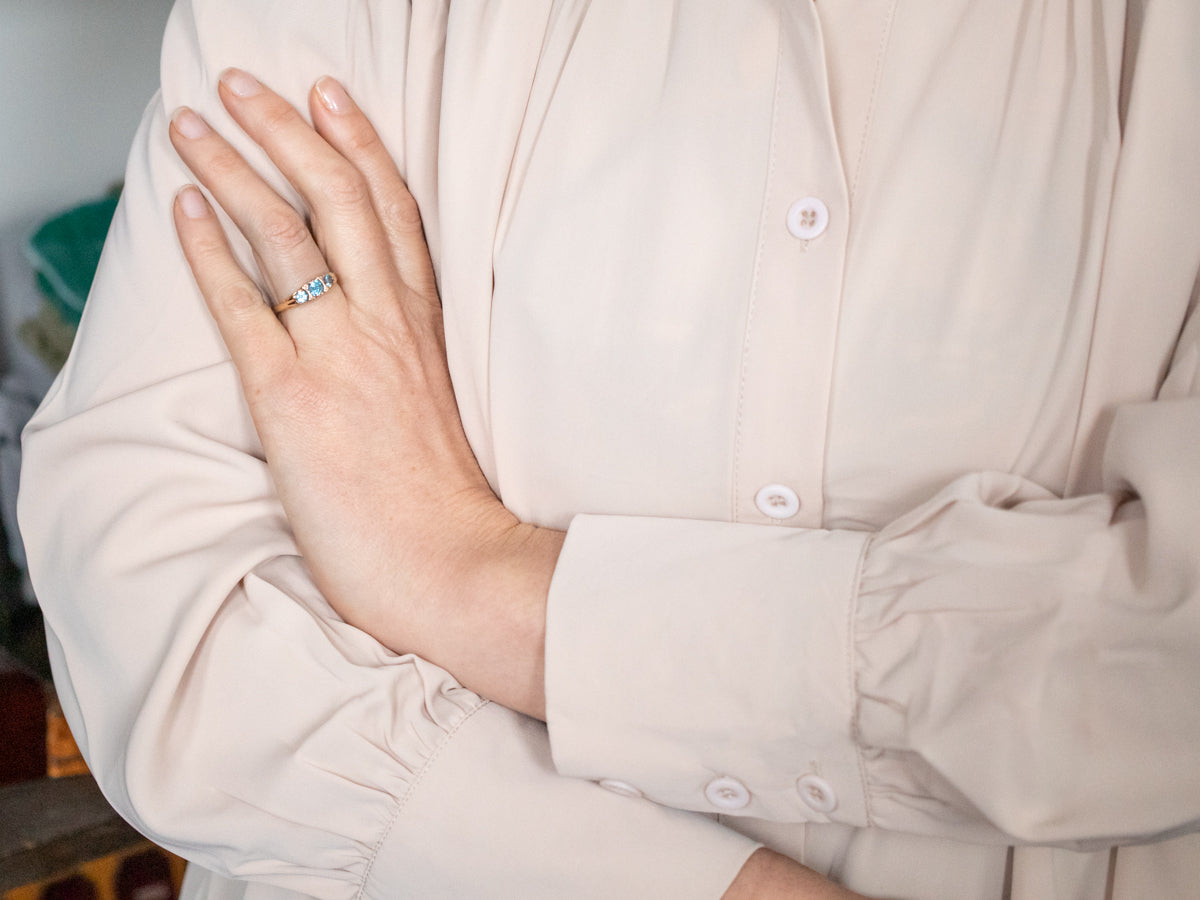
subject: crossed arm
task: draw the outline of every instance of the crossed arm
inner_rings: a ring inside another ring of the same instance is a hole
[[[339,282],[319,299],[276,315],[263,303],[257,286],[237,262],[214,212],[199,189],[186,186],[175,199],[175,220],[182,247],[241,378],[247,402],[288,517],[318,587],[342,616],[397,652],[414,652],[454,672],[464,685],[514,710],[544,719],[543,666],[546,598],[564,533],[519,522],[489,488],[462,431],[448,371],[435,278],[416,206],[380,139],[340,84],[325,77],[312,90],[312,129],[289,104],[244,72],[230,69],[221,77],[221,99],[242,128],[265,149],[313,211],[309,224],[192,110],[176,111],[170,133],[180,155],[248,239],[277,297],[332,268]],[[781,855],[760,848],[747,862],[725,897],[857,897]]]
[[[896,830],[960,836],[965,826],[982,841],[1141,840],[1195,820],[1194,749],[1195,717],[1175,686],[1194,681],[1194,522],[1197,322],[1193,316],[1164,391],[1174,402],[1133,404],[1118,417],[1109,458],[1114,493],[1062,502],[1015,476],[965,479],[872,538],[860,585],[848,575],[861,535],[694,522],[586,515],[575,521],[556,574],[555,602],[575,605],[551,630],[552,721],[568,680],[577,717],[554,735],[557,771],[584,778],[625,777],[668,806],[697,809],[696,773],[745,763],[727,747],[727,710],[750,680],[761,708],[788,709],[776,728],[746,738],[762,755],[755,813],[784,821],[813,820],[792,792],[770,793],[798,760],[818,756],[842,797],[834,821],[861,825],[853,764],[858,749],[874,824]],[[575,819],[604,818],[569,877],[536,882],[624,895],[654,891],[644,846],[676,848],[653,859],[676,880],[722,885],[750,851],[731,830],[552,774],[543,731],[495,706],[478,711],[449,678],[414,657],[389,658],[328,615],[293,547],[226,360],[175,254],[163,199],[182,179],[160,117],[150,119],[78,354],[28,438],[30,484],[49,501],[23,510],[38,588],[81,707],[72,712],[111,797],[143,827],[217,870],[296,885],[317,896],[342,896],[330,881],[408,886],[491,875],[554,847],[564,859],[580,841]],[[195,92],[222,65],[253,57],[261,31],[226,27],[235,5],[208,3],[177,16],[163,79],[168,105],[209,102]],[[374,73],[394,97],[416,76],[404,114],[384,123],[418,196],[431,196],[426,96],[435,96],[437,31],[414,6],[412,58],[391,53]],[[1183,236],[1136,280],[1171,330],[1192,257]],[[702,709],[670,694],[670,678],[713,675],[690,647],[720,647],[748,677],[738,686],[713,678]],[[602,677],[615,639],[632,659],[654,654],[655,670],[637,674],[638,708],[656,727],[639,731],[621,694],[632,684]],[[297,98],[319,71],[350,71],[339,41],[307,41],[330,59],[276,69]],[[403,5],[379,4],[369,25],[405,47]],[[322,3],[308,3],[294,13],[315,34],[349,26]],[[658,641],[674,608],[689,629],[720,621],[746,626]],[[771,648],[798,662],[760,677],[762,627],[772,621]],[[759,572],[753,616],[732,606],[744,594],[725,574]],[[794,602],[816,593],[848,634],[812,627],[810,604]],[[653,622],[646,636],[614,633],[610,624],[643,615]],[[331,799],[326,816],[295,800],[297,784]],[[848,699],[825,689],[851,664],[859,680]],[[473,851],[475,872],[465,872],[444,849],[456,843]],[[88,685],[96,672],[121,674],[101,698]],[[282,692],[261,680],[263,671],[290,672],[291,687]],[[1174,164],[1171,191],[1189,196],[1188,168]],[[1146,759],[1162,760],[1135,784],[1122,775]],[[119,501],[79,503],[103,482]],[[270,291],[283,294],[318,272],[304,270]],[[471,824],[438,817],[477,803]],[[470,224],[471,196],[459,196],[458,226]],[[1124,188],[1142,205],[1158,182]],[[252,740],[224,748],[221,737],[239,729]],[[235,831],[254,853],[225,849]],[[1158,145],[1172,131],[1142,124]],[[670,753],[646,754],[645,733]],[[317,314],[328,298],[292,314]],[[1039,684],[1055,688],[1023,704]]]
[[[340,281],[320,299],[275,316],[233,256],[217,220],[200,190],[185,187],[175,207],[182,246],[241,377],[247,401],[293,530],[318,586],[342,616],[397,652],[414,652],[453,671],[465,685],[513,709],[545,718],[541,668],[546,596],[563,534],[519,522],[493,494],[463,434],[449,375],[435,278],[416,205],[374,130],[336,81],[324,78],[313,91],[314,131],[289,104],[242,71],[229,71],[220,86],[223,101],[240,125],[260,143],[313,210],[311,226],[190,109],[176,112],[170,135],[181,155],[250,241],[273,291],[279,296],[332,268]]]

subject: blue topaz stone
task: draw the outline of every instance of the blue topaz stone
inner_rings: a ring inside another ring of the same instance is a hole
[[[296,304],[302,304],[311,298],[307,289],[301,288],[294,293],[292,298]]]
[[[310,282],[307,286],[308,291],[311,297],[315,298],[321,296],[325,290],[325,286],[323,281],[320,277]]]

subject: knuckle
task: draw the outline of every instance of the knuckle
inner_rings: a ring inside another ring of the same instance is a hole
[[[400,189],[387,192],[381,203],[380,217],[388,227],[394,227],[406,232],[422,229],[422,222],[420,212],[416,202],[411,193],[404,189]]]
[[[237,280],[225,284],[218,288],[213,298],[214,305],[227,316],[233,319],[243,319],[259,312],[264,303],[261,293],[254,286],[243,281]]]
[[[219,233],[208,233],[191,238],[188,249],[189,255],[196,260],[198,264],[215,268],[223,263],[228,253],[228,245]]]
[[[358,208],[368,203],[370,199],[368,187],[364,178],[359,172],[349,167],[340,167],[329,173],[323,184],[323,192],[326,199],[333,204],[340,207]]]
[[[207,175],[218,181],[224,181],[242,173],[245,169],[246,165],[241,156],[231,147],[226,144],[213,151],[206,164]]]
[[[294,127],[299,119],[299,115],[293,107],[285,102],[273,104],[263,111],[260,122],[262,130],[267,134],[274,135]]]
[[[346,150],[349,155],[356,158],[367,157],[375,157],[384,151],[381,139],[376,131],[368,124],[364,122],[357,127],[352,129],[346,138]]]
[[[287,206],[263,212],[259,227],[260,234],[263,242],[275,251],[284,253],[298,249],[311,239],[311,234],[306,224],[293,208]]]

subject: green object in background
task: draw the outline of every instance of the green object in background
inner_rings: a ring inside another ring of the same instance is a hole
[[[36,315],[23,321],[17,329],[17,334],[20,339],[41,361],[49,371],[56,373],[64,366],[72,347],[76,331],[76,326],[65,321],[56,304],[49,299],[49,290],[42,288],[46,297]]]
[[[67,324],[77,327],[97,268],[104,242],[119,199],[116,195],[75,207],[47,221],[38,228],[26,244],[26,255],[37,274],[39,286]]]

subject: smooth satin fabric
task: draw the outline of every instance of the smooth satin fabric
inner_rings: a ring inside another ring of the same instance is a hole
[[[123,199],[71,361],[27,432],[21,520],[65,710],[107,795],[140,829],[217,874],[190,877],[190,897],[237,897],[718,897],[760,840],[868,894],[900,898],[1141,898],[1200,881],[1200,814],[1200,713],[1193,697],[1200,672],[1200,315],[1200,6],[1171,0],[936,4],[899,0],[439,3],[193,0],[175,9],[163,48],[163,85],[135,141]],[[173,239],[169,202],[188,175],[166,141],[166,116],[190,104],[266,166],[216,102],[215,77],[228,65],[247,67],[303,109],[310,84],[326,72],[341,78],[387,139],[420,205],[439,274],[451,368],[467,435],[496,493],[523,520],[570,530],[549,597],[547,648],[548,729],[480,700],[432,664],[390,653],[338,619],[309,581],[276,497],[233,370]]]

